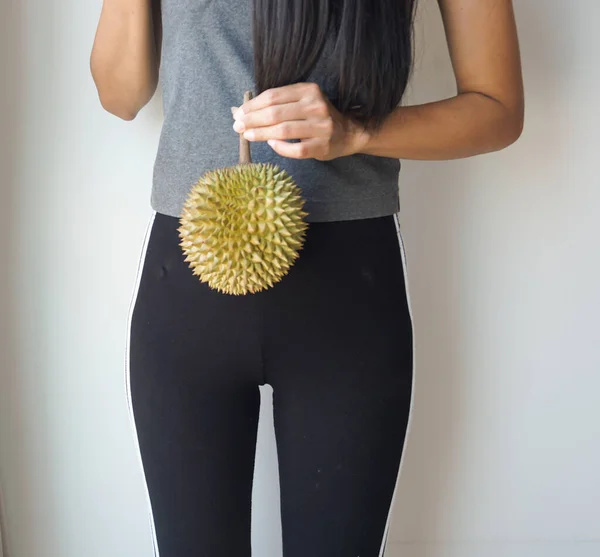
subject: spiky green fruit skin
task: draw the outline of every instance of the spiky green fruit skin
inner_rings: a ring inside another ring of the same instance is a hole
[[[226,294],[239,295],[258,292],[272,286],[283,278],[299,256],[298,252],[303,246],[308,226],[301,191],[287,172],[272,164],[250,163],[209,171],[191,188],[182,210],[179,229],[180,245],[194,274],[214,289]]]

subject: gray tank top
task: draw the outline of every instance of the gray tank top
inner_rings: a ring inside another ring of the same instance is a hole
[[[252,17],[252,0],[162,0],[163,40],[160,79],[163,97],[164,120],[154,167],[151,206],[157,212],[172,216],[179,216],[190,188],[206,171],[237,164],[239,156],[239,135],[234,130],[230,107],[241,105],[245,90],[253,90]],[[302,191],[309,222],[359,219],[393,214],[399,210],[398,179],[400,164],[398,159],[359,154],[326,161],[281,157],[265,142],[251,142],[252,161],[276,164],[289,172]],[[309,80],[317,83],[331,99],[335,95],[321,61]],[[325,61],[331,48],[326,48],[321,60]]]

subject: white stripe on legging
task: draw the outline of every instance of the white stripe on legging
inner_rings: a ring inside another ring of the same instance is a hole
[[[152,510],[149,493],[144,472],[139,443],[135,422],[131,398],[130,373],[130,347],[131,325],[133,312],[139,289],[143,267],[146,256],[150,234],[155,218],[157,212],[153,211],[148,223],[143,241],[143,245],[139,259],[136,278],[130,303],[127,325],[125,368],[125,383],[128,407],[129,411],[130,423],[138,457],[138,461],[141,469],[146,491],[146,498],[148,509],[152,539],[153,548],[155,557],[159,557],[159,554]]]
[[[408,420],[398,473],[387,518],[383,537],[379,553],[379,557],[383,557],[385,545],[389,530],[392,512],[395,501],[405,455],[406,446],[413,413],[413,404],[415,397],[414,391],[415,387],[415,348],[414,327],[412,311],[409,292],[407,270],[406,257],[400,228],[399,217],[399,213],[395,213],[393,216],[395,224],[401,255],[404,277],[405,291],[411,323],[412,335],[412,378],[411,395]]]

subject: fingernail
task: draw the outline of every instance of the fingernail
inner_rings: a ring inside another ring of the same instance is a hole
[[[271,139],[270,138],[267,142],[269,146],[273,147],[275,144],[275,140]]]
[[[233,112],[233,117],[236,119],[238,119],[244,116],[245,114],[242,108],[238,108],[237,110]]]
[[[236,106],[232,107],[231,106],[231,111],[232,115],[235,113],[238,108],[239,107],[234,107]]]
[[[249,140],[254,140],[255,136],[255,132],[253,130],[249,130],[244,133],[244,137]]]
[[[242,132],[245,130],[245,126],[243,122],[235,120],[237,121],[234,122],[233,129],[237,132]]]

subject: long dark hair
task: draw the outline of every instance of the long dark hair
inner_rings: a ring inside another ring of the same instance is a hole
[[[307,80],[318,61],[328,38],[333,38],[333,52],[326,64],[334,79],[337,95],[332,101],[338,110],[371,129],[379,127],[383,120],[400,102],[405,91],[413,66],[413,25],[416,0],[254,0],[253,27],[255,84],[258,94],[267,89]]]

